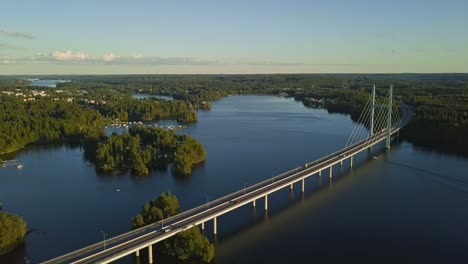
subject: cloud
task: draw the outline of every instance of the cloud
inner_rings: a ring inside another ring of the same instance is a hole
[[[63,52],[59,51],[53,52],[50,56],[56,60],[63,61],[83,61],[89,59],[89,55],[83,52],[73,52],[70,50],[68,50]]]
[[[38,63],[71,64],[76,63],[90,65],[117,65],[153,67],[188,67],[192,66],[197,67],[226,67],[224,66],[241,67],[245,66],[252,67],[257,67],[261,66],[268,67],[304,67],[308,64],[302,63],[260,60],[226,58],[210,59],[206,59],[195,57],[171,57],[145,56],[139,53],[125,56],[121,56],[111,52],[98,56],[93,56],[81,51],[64,50],[66,51],[56,51],[48,54],[40,53],[30,57],[14,58],[16,63]]]
[[[0,43],[0,49],[2,49],[11,48],[12,46],[7,43]]]
[[[109,62],[113,61],[115,60],[119,58],[120,57],[112,53],[107,53],[109,54],[104,54],[102,58],[104,60],[102,61]]]
[[[28,39],[32,39],[35,37],[31,34],[33,33],[25,32],[20,32],[12,31],[0,30],[0,34],[5,35],[11,37],[23,38]]]
[[[128,64],[134,64],[151,65],[155,66],[166,65],[209,65],[218,64],[218,61],[212,60],[204,60],[199,58],[181,57],[159,57],[155,56],[151,57],[143,57],[140,53],[140,56],[123,57],[115,63]]]

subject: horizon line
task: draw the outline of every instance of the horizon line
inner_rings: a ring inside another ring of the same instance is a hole
[[[304,72],[291,73],[283,72],[273,72],[271,73],[106,73],[84,74],[78,74],[74,73],[64,74],[65,73],[55,74],[52,73],[48,74],[0,74],[1,77],[8,76],[48,76],[52,75],[57,76],[107,76],[111,75],[115,76],[124,75],[315,75],[328,74],[351,75],[356,75],[360,74],[371,75],[385,74],[383,75],[400,74],[462,74],[468,74],[468,72],[373,72],[375,73],[367,72],[369,73],[361,72],[348,72],[350,73],[342,72],[324,72],[320,73]]]

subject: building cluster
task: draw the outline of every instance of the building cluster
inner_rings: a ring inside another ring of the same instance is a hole
[[[38,98],[44,97],[50,97],[52,101],[53,100],[57,101],[59,100],[63,100],[67,102],[72,102],[76,99],[73,97],[56,97],[53,95],[64,95],[62,94],[72,95],[71,92],[67,91],[60,90],[56,90],[52,92],[48,92],[43,90],[38,90],[20,89],[16,89],[13,91],[2,91],[1,93],[9,96],[13,96],[18,98],[22,98],[24,102],[29,101],[35,101],[37,97]]]

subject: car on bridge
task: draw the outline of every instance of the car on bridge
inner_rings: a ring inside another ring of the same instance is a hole
[[[234,204],[238,204],[240,201],[240,199],[237,199],[229,201]]]

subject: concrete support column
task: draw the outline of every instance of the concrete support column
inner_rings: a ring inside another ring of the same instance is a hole
[[[290,186],[290,190],[293,190],[293,183],[291,183]]]
[[[254,208],[256,205],[256,200],[253,200],[252,205]]]
[[[268,210],[268,195],[265,195],[265,210]]]
[[[318,176],[320,177],[322,173],[322,171],[319,171]]]
[[[201,224],[201,229],[204,230],[205,226],[203,221]]]
[[[353,165],[353,156],[351,156],[350,161],[350,167],[354,166]]]
[[[343,166],[343,160],[340,161],[340,166]]]
[[[139,249],[138,251],[137,249],[135,253],[136,257],[139,257],[140,255]]]
[[[152,246],[153,245],[149,245],[148,248],[148,258],[149,264],[152,264],[153,262]]]
[[[329,178],[332,178],[332,164],[329,168]]]
[[[302,193],[304,193],[305,187],[305,178],[303,178],[302,181]]]
[[[213,218],[213,234],[216,235],[217,233],[217,218],[215,218],[217,217]]]

